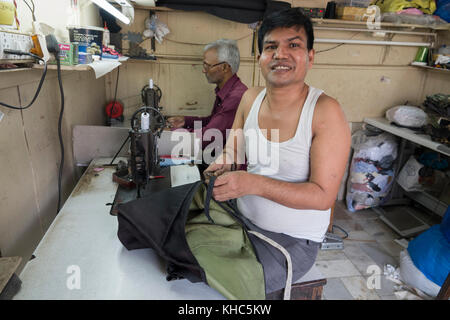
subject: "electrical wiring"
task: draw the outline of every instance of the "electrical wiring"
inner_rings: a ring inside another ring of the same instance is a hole
[[[65,101],[64,100],[64,94],[62,82],[61,71],[61,67],[59,55],[55,54],[57,65],[57,73],[60,92],[61,103],[60,112],[58,123],[58,134],[61,152],[61,157],[58,176],[58,194],[57,215],[61,208],[61,194],[62,188],[61,186],[62,182],[62,178],[64,163],[64,145],[62,135],[62,121]]]
[[[325,52],[333,50],[345,44],[346,43],[341,43],[333,47],[327,49],[316,51],[316,54]],[[361,32],[356,32],[356,33],[352,35],[349,39],[350,40],[352,39]]]
[[[36,21],[35,14],[35,5],[33,0],[30,0],[32,5],[32,7],[30,6],[26,0],[23,0],[23,1],[27,6],[30,9],[32,16],[33,21]]]
[[[194,43],[190,42],[178,41],[167,37],[163,39],[166,40],[170,42],[181,44],[191,45],[195,45],[204,46],[208,44],[209,43]],[[239,41],[244,39],[253,35],[253,32],[251,33],[236,39],[232,39],[235,41]],[[138,42],[138,45],[142,44],[145,41],[149,39],[151,39],[151,37],[146,37],[148,38],[144,38],[142,41]]]
[[[332,233],[334,233],[334,228],[336,228],[342,231],[345,235],[346,236],[342,239],[344,239],[348,238],[348,233],[342,228],[336,225],[332,225]]]
[[[112,118],[113,113],[114,115],[114,109],[116,104],[117,98],[117,94],[118,86],[120,71],[120,65],[117,69],[117,75],[115,88],[115,92],[113,101],[109,116],[108,115],[109,120],[109,124],[111,124]]]
[[[28,105],[24,107],[20,107],[14,106],[1,102],[0,101],[0,106],[3,106],[12,109],[19,110],[23,110],[28,108],[34,103],[38,96],[42,87],[47,71],[47,64],[43,59],[38,56],[31,53],[5,49],[3,53],[7,53],[19,55],[27,55],[32,57],[43,62],[44,62],[44,70],[39,83],[35,94],[32,100],[31,101]]]

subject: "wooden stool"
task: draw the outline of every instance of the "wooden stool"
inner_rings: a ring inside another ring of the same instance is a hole
[[[292,284],[291,293],[291,300],[322,300],[322,295],[323,287],[327,282],[326,280],[317,268],[313,264],[313,267],[301,278]],[[266,295],[266,300],[282,300],[284,295],[284,288]]]

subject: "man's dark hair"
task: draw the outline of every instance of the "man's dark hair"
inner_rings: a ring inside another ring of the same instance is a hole
[[[264,36],[268,33],[277,28],[288,28],[293,27],[304,28],[307,36],[307,48],[309,52],[313,48],[314,36],[312,24],[311,20],[301,12],[300,8],[291,8],[286,10],[276,11],[264,18],[258,32],[258,44],[259,52],[262,53]]]

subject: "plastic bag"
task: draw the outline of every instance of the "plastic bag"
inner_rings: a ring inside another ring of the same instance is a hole
[[[427,124],[428,120],[427,114],[421,109],[417,107],[413,106],[397,106],[387,110],[385,115],[388,121],[396,123],[398,125],[402,126],[415,128],[419,128]]]
[[[164,36],[170,33],[168,26],[164,23],[160,21],[156,14],[155,14],[145,20],[145,26],[146,30],[144,30],[143,35],[148,38],[152,38],[153,37],[161,44]]]
[[[388,22],[396,24],[414,24],[428,26],[437,26],[442,24],[446,24],[446,21],[439,17],[434,15],[428,14],[421,15],[403,14],[399,14],[395,12],[386,12],[381,15],[381,20],[384,22]]]
[[[427,295],[431,297],[436,297],[441,287],[439,286],[427,278],[416,266],[412,260],[407,250],[402,250],[400,253],[400,263],[399,272],[401,281],[414,288],[419,290]]]
[[[437,0],[436,2],[437,8],[434,14],[438,16],[447,22],[450,23],[450,0]]]
[[[450,244],[444,236],[441,230],[441,225],[434,225],[409,242],[407,250],[414,264],[427,278],[439,286],[442,286],[450,270]]]
[[[371,137],[368,131],[358,130],[352,137],[352,148],[354,149],[347,186],[346,200],[348,209],[353,212],[359,210],[377,206],[385,202],[390,191],[394,180],[394,162],[397,157],[397,153],[398,145],[396,137],[388,133],[382,133]]]
[[[410,156],[410,157],[401,170],[397,178],[397,182],[404,190],[409,192],[412,191],[423,191],[423,187],[419,181],[419,170],[425,166],[421,164],[413,157],[415,156]]]

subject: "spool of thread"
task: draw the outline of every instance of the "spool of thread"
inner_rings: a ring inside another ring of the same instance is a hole
[[[153,79],[149,79],[149,88],[152,89],[153,89],[154,85],[153,87]]]
[[[146,112],[145,112],[141,114],[141,130],[149,130],[150,126],[150,114]]]
[[[418,50],[418,51],[414,60],[416,62],[427,63],[428,59],[429,48],[425,47],[420,47]]]

